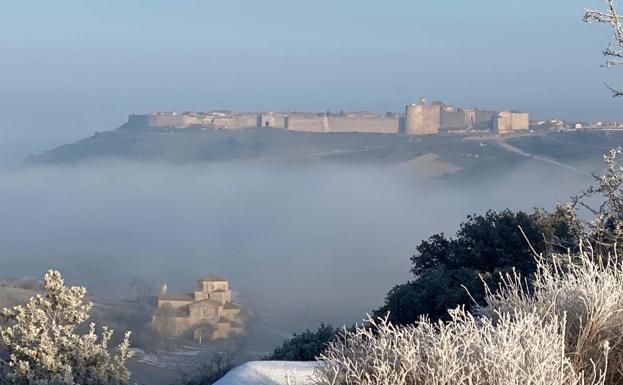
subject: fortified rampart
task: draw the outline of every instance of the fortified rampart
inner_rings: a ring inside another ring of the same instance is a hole
[[[287,115],[279,113],[266,113],[258,115],[256,119],[258,127],[270,127],[274,128],[285,129],[287,123],[286,119]]]
[[[463,130],[467,127],[466,122],[466,111],[460,109],[456,109],[451,107],[441,108],[440,117],[440,128],[443,130],[452,131]]]
[[[328,127],[329,125],[328,118],[319,114],[307,113],[296,113],[294,114],[290,114],[285,117],[285,129],[289,131],[315,132],[319,133],[328,132]]]
[[[498,113],[494,111],[488,111],[475,109],[475,118],[474,123],[472,128],[476,130],[493,130],[494,119]]]
[[[220,117],[212,119],[209,123],[203,123],[201,124],[207,127],[220,128],[230,129],[253,128],[257,127],[257,114],[241,114],[237,115]]]
[[[335,117],[327,117],[329,132],[335,132],[351,133],[353,132],[366,133],[399,134],[399,118],[383,117],[359,117],[355,116]]]
[[[371,133],[394,134],[399,133],[400,118],[398,118],[369,115],[358,116],[356,115],[330,116],[318,114],[305,114],[297,113],[285,116],[285,129],[289,131],[336,133]]]
[[[407,105],[403,114],[388,113],[384,116],[365,112],[343,113],[338,114],[299,112],[233,113],[229,111],[214,111],[205,113],[189,112],[184,113],[168,112],[161,112],[144,115],[129,115],[128,125],[132,127],[222,129],[240,129],[266,127],[291,131],[321,133],[365,133],[423,135],[437,134],[441,132],[489,131],[503,134],[523,130],[528,130],[530,122],[528,113],[505,111],[500,112],[475,109],[458,109],[436,101],[430,105],[422,98],[420,102]]]

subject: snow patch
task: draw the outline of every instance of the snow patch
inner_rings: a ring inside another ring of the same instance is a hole
[[[255,361],[246,363],[233,369],[213,385],[314,385],[314,371],[318,362],[265,361]]]

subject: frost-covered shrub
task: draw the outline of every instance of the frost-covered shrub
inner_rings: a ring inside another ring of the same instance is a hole
[[[532,309],[544,319],[554,319],[566,316],[565,331],[565,351],[576,370],[586,370],[596,366],[602,368],[606,367],[606,358],[603,353],[605,343],[609,348],[608,355],[607,384],[623,383],[623,263],[615,257],[601,257],[593,255],[591,251],[582,251],[579,256],[554,256],[551,260],[538,259],[538,268],[529,295],[520,276],[510,274],[504,277],[504,282],[496,294],[489,292],[487,299],[488,307],[482,310],[483,314],[493,315],[519,309]]]
[[[597,258],[583,251],[578,256],[562,258],[558,256],[548,260],[538,257],[538,267],[532,287],[528,290],[521,277],[510,274],[505,276],[497,292],[488,291],[486,306],[473,315],[460,308],[450,311],[450,321],[434,323],[424,318],[414,325],[402,327],[393,325],[386,319],[369,319],[368,324],[344,333],[343,339],[331,343],[320,359],[322,363],[317,371],[319,385],[375,385],[379,384],[408,385],[435,385],[439,384],[496,385],[530,384],[534,385],[579,384],[623,384],[623,265],[614,258]]]
[[[76,328],[88,320],[92,304],[85,301],[86,290],[81,287],[65,287],[60,272],[49,270],[44,279],[46,294],[34,297],[25,305],[3,310],[2,317],[4,322],[0,328],[0,334],[10,353],[8,377],[12,384],[83,384],[104,385],[127,384],[130,374],[126,367],[126,361],[133,354],[129,349],[129,331],[125,336],[124,340],[117,348],[115,354],[110,354],[108,344],[113,332],[104,327],[99,338],[95,331],[95,325],[91,322],[88,333],[82,335],[76,334]]]
[[[416,324],[402,327],[393,325],[385,319],[369,319],[369,325],[345,332],[343,341],[332,343],[320,358],[321,362],[317,370],[317,383],[324,385],[423,385],[468,384],[506,385],[523,384],[544,385],[603,384],[603,379],[592,375],[588,378],[573,368],[571,361],[564,353],[564,321],[551,319],[545,322],[537,313],[520,311],[512,314],[500,314],[495,322],[488,318],[477,318],[460,308],[451,311],[451,321],[434,323],[424,319]]]

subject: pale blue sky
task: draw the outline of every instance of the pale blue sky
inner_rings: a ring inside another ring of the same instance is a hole
[[[161,110],[206,110],[215,108],[284,110],[366,109],[376,111],[401,110],[405,104],[424,94],[430,99],[440,99],[459,106],[497,109],[511,108],[529,111],[536,117],[561,117],[569,119],[623,119],[623,100],[612,100],[601,82],[623,80],[623,70],[602,70],[600,53],[611,37],[607,27],[581,23],[584,7],[602,7],[601,0],[385,0],[237,0],[217,1],[163,0],[51,1],[0,0],[0,162],[16,158],[121,125],[128,113]]]

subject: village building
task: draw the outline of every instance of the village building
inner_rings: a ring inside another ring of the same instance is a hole
[[[200,342],[206,340],[230,338],[245,334],[247,318],[239,306],[232,302],[232,296],[228,281],[224,278],[213,274],[209,274],[197,280],[199,286],[192,292],[169,292],[166,284],[162,285],[157,307],[152,322],[153,326],[160,334],[171,337],[188,337]]]

